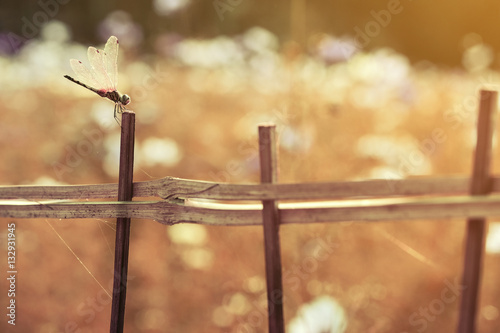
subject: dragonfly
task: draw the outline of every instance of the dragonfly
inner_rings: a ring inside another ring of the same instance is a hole
[[[117,89],[118,74],[117,73],[117,63],[119,44],[117,37],[111,35],[105,45],[104,50],[100,50],[92,46],[88,48],[88,58],[91,68],[86,67],[82,62],[76,59],[71,59],[70,64],[75,74],[76,79],[68,75],[63,76],[71,81],[92,91],[102,97],[107,98],[115,103],[114,112],[114,117],[120,126],[119,116],[126,108],[124,107],[132,101],[128,95],[119,93]]]

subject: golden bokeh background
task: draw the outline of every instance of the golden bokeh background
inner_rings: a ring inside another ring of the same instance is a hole
[[[258,183],[257,124],[274,121],[279,135],[279,182],[298,182],[466,175],[471,173],[479,89],[497,89],[500,81],[497,52],[500,45],[496,32],[500,5],[492,1],[386,1],[333,3],[325,1],[279,1],[268,3],[244,0],[189,1],[181,0],[86,2],[55,0],[43,2],[23,1],[0,5],[0,185],[104,184],[117,182],[119,129],[113,118],[113,104],[63,78],[65,74],[73,75],[68,59],[75,58],[87,63],[86,51],[89,44],[101,48],[111,34],[120,39],[119,90],[133,98],[130,107],[137,113],[134,181],[145,181],[169,176],[232,183]],[[463,220],[347,222],[332,224],[288,225],[281,228],[286,330],[293,333],[326,332],[351,332],[449,332],[455,330],[458,313],[465,224]],[[125,332],[267,332],[262,227],[210,227],[195,225],[165,226],[150,220],[132,221]],[[115,222],[111,220],[0,219],[1,300],[7,299],[7,224],[16,224],[17,249],[16,327],[0,321],[1,332],[103,332],[109,330]],[[496,264],[500,262],[500,225],[492,218],[488,236],[478,321],[480,332],[496,332],[500,322]],[[500,153],[495,143],[493,169],[498,173]]]

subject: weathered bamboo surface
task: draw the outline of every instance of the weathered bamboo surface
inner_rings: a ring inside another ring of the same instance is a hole
[[[223,226],[262,225],[262,206],[258,204],[240,204],[212,203],[190,199],[185,201],[181,200],[170,200],[139,202],[89,202],[85,201],[27,202],[0,202],[0,217],[9,218],[112,218],[125,217],[143,219],[151,219],[163,224],[192,223]],[[488,196],[444,196],[429,198],[393,198],[290,203],[280,203],[278,207],[282,224],[354,221],[380,221],[422,219],[467,218],[500,216],[500,195]]]
[[[347,198],[353,197],[420,195],[468,193],[470,178],[465,177],[398,179],[389,179],[373,180],[285,184],[233,184],[181,179],[172,177],[168,177],[160,179],[134,183],[133,188],[134,197],[159,197],[165,199],[178,197],[220,200],[288,200]],[[29,200],[38,199],[42,200],[55,199],[85,199],[116,198],[118,194],[118,184],[103,184],[99,185],[32,186],[0,186],[0,199],[25,199]],[[491,180],[492,192],[500,192],[500,177],[493,177]]]
[[[467,227],[465,250],[465,257],[463,270],[462,283],[464,287],[461,297],[459,320],[457,332],[462,333],[476,332],[476,330],[479,308],[479,298],[481,286],[481,279],[487,229],[487,225],[485,217],[468,218]],[[495,132],[495,118],[498,101],[497,92],[492,91],[482,90],[480,94],[479,114],[477,124],[475,153],[469,193],[473,196],[483,196],[488,195],[491,191],[491,183],[490,185],[493,140]]]
[[[278,202],[274,200],[262,200],[262,218],[264,242],[265,268],[268,317],[268,333],[285,333],[283,302],[283,285],[282,270],[281,251],[279,231],[280,229],[280,212],[278,208]],[[261,176],[261,183],[266,184],[278,183],[278,157],[276,137],[276,126],[272,124],[259,125],[258,131],[259,135],[259,156]]]

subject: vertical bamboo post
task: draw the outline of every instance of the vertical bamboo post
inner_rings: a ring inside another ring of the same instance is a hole
[[[467,219],[467,228],[464,268],[462,282],[464,290],[462,296],[459,316],[458,333],[471,333],[475,332],[475,321],[477,314],[481,281],[482,266],[486,228],[486,218],[477,217]],[[492,141],[494,130],[494,118],[496,110],[497,98],[497,92],[482,90],[480,93],[480,102],[477,129],[477,140],[471,181],[470,186],[470,194],[474,196],[481,195],[485,195],[491,192],[491,182],[490,169],[491,161]]]
[[[114,277],[110,331],[112,333],[123,333],[128,267],[129,242],[130,228],[130,218],[117,218],[115,250]],[[121,136],[119,173],[118,196],[118,201],[131,201],[133,196],[132,190],[133,180],[134,147],[135,131],[135,113],[131,112],[124,112],[122,115]]]
[[[279,228],[280,221],[277,203],[273,200],[263,200],[263,224],[264,236],[266,276],[268,307],[268,324],[270,333],[284,333],[283,300],[283,296]],[[275,135],[275,125],[259,125],[259,145],[261,176],[261,183],[273,183],[277,182],[277,151]]]

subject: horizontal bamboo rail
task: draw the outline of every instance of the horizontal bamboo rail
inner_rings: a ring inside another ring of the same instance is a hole
[[[231,204],[199,201],[192,199],[187,200],[172,200],[137,202],[106,202],[62,201],[38,203],[14,202],[0,202],[0,217],[15,218],[129,218],[152,219],[163,224],[194,223],[223,226],[252,225],[262,225],[262,206],[258,204]],[[500,216],[500,194],[489,196],[446,196],[427,198],[391,198],[292,203],[279,203],[280,219],[282,224],[353,221],[373,221],[419,219],[467,218],[471,217]]]
[[[133,183],[133,197],[159,197],[165,199],[180,197],[219,200],[280,200],[325,199],[379,196],[426,195],[441,194],[466,194],[469,190],[470,178],[466,177],[394,179],[306,183],[290,184],[285,183],[277,184],[233,184],[181,179],[173,177],[167,177],[155,180]],[[0,199],[24,199],[29,200],[38,199],[42,200],[55,199],[91,199],[116,198],[118,194],[118,184],[103,184],[101,185],[30,186],[0,186]],[[490,181],[492,187],[491,192],[500,192],[500,177],[492,177]]]

